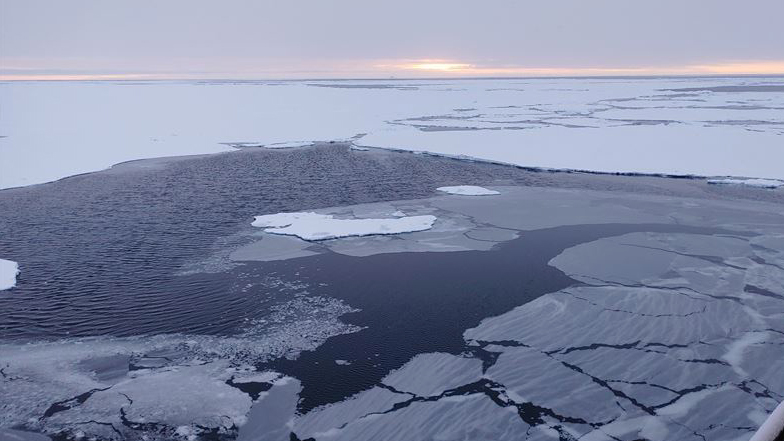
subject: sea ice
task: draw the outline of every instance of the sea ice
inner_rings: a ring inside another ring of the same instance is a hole
[[[776,188],[784,186],[784,181],[768,179],[734,179],[729,178],[725,179],[713,179],[706,181],[710,184],[721,185],[742,185],[763,188]]]
[[[531,79],[522,87],[519,80],[444,80],[436,84],[428,81],[400,80],[391,87],[387,82],[269,82],[252,86],[215,82],[13,82],[0,84],[0,101],[10,109],[0,119],[0,188],[39,184],[72,175],[104,169],[118,163],[135,159],[231,151],[236,146],[279,148],[313,144],[304,140],[352,140],[356,148],[376,147],[508,163],[522,166],[558,169],[713,176],[745,176],[784,179],[784,152],[781,148],[783,92],[772,89],[760,95],[746,79],[704,78],[617,79],[596,80],[578,79]],[[781,78],[758,78],[752,82],[781,85]],[[673,93],[668,89],[698,87],[701,92]],[[731,92],[713,86],[718,84],[739,87]],[[251,142],[230,143],[232,139],[255,140]],[[744,161],[736,160],[742,145]]]
[[[232,336],[174,334],[118,338],[96,337],[45,342],[0,344],[0,426],[67,435],[69,439],[77,439],[80,432],[87,438],[120,439],[185,439],[202,431],[213,431],[230,438],[254,415],[254,396],[242,387],[249,383],[280,384],[283,379],[276,372],[255,370],[251,365],[277,357],[295,358],[301,350],[312,350],[332,336],[361,329],[338,321],[338,316],[355,310],[335,299],[302,294],[273,308],[271,313],[251,322],[245,331]]]
[[[481,360],[457,356],[444,353],[428,353],[417,355],[405,365],[399,369],[388,374],[381,382],[392,387],[398,391],[410,393],[420,396],[437,396],[450,389],[479,380],[482,374],[482,365]]]
[[[354,236],[385,235],[430,230],[437,218],[432,215],[408,216],[385,219],[336,219],[333,215],[310,212],[296,212],[257,216],[251,225],[263,228],[266,233],[297,236],[301,239],[314,241]]]
[[[463,335],[471,349],[459,355],[438,353],[420,354],[387,375],[379,386],[340,402],[318,408],[295,418],[292,430],[302,439],[407,439],[423,437],[435,439],[516,439],[524,432],[531,439],[639,439],[662,440],[747,439],[777,405],[784,390],[781,372],[784,360],[769,347],[783,344],[779,314],[784,284],[784,236],[778,233],[750,237],[739,235],[646,232],[607,237],[568,248],[549,263],[582,283],[545,295],[498,316],[487,318]],[[766,218],[747,213],[746,224],[764,228]],[[762,286],[758,271],[763,271],[770,283]],[[781,231],[781,219],[776,217],[774,230]],[[504,200],[508,192],[492,200]],[[734,217],[725,212],[722,220]]]
[[[10,260],[0,259],[0,290],[4,290],[12,288],[16,285],[16,277],[19,273],[18,263]]]
[[[459,186],[452,186],[438,187],[437,190],[439,191],[457,195],[475,196],[494,195],[500,194],[500,192],[484,188],[484,187],[468,185],[461,185]]]

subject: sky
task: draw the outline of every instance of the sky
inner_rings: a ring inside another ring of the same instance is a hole
[[[784,74],[784,0],[484,0],[411,0],[385,1],[363,0],[153,0],[0,0],[0,79],[181,78],[244,78],[249,79],[528,76],[706,74]]]

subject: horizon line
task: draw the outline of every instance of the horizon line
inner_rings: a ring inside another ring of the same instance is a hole
[[[380,81],[459,80],[498,80],[521,79],[649,79],[664,78],[784,78],[784,72],[779,73],[688,73],[654,74],[614,74],[534,75],[486,76],[407,76],[403,77],[391,76],[343,77],[314,77],[292,78],[258,77],[240,77],[236,78],[226,77],[165,77],[143,74],[109,74],[87,75],[0,75],[0,82],[115,82],[144,81],[148,82],[183,81],[249,82],[256,81],[291,82],[316,81]]]

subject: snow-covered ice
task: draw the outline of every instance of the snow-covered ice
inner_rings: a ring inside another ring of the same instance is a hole
[[[0,259],[0,290],[6,290],[12,288],[16,285],[16,278],[19,273],[18,263],[10,260]]]
[[[459,195],[474,196],[495,195],[500,194],[500,192],[482,187],[478,186],[466,185],[462,185],[458,186],[452,186],[438,187],[437,190],[443,192],[451,194]]]
[[[304,240],[314,241],[354,236],[385,235],[430,230],[437,218],[432,215],[409,216],[381,219],[375,218],[359,219],[337,219],[333,215],[310,212],[299,212],[297,213],[281,213],[269,215],[256,216],[251,225],[262,228],[267,233],[296,236]]]
[[[728,178],[724,179],[711,179],[707,181],[709,184],[722,185],[740,185],[763,188],[776,188],[784,186],[784,181],[768,179],[735,179]]]
[[[311,144],[310,140],[351,140],[357,148],[376,147],[472,158],[540,168],[714,176],[743,176],[784,180],[784,150],[780,148],[784,124],[784,92],[772,90],[763,93],[747,85],[783,85],[782,78],[551,79],[396,81],[400,87],[378,87],[379,81],[355,81],[350,84],[335,81],[245,82],[21,82],[0,83],[0,100],[6,110],[0,117],[0,188],[37,184],[72,175],[104,169],[118,163],[135,159],[232,151],[235,146],[291,147]],[[732,91],[715,87],[733,85]]]

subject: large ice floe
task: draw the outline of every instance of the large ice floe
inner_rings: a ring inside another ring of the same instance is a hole
[[[12,288],[16,285],[16,279],[19,272],[19,267],[17,262],[9,260],[0,259],[0,290],[6,290]]]
[[[388,148],[544,168],[619,172],[784,179],[784,151],[780,147],[784,124],[784,81],[780,78],[510,79],[415,81],[345,81],[225,82],[221,81],[57,82],[15,82],[0,84],[0,100],[8,110],[0,118],[0,188],[30,185],[106,168],[124,161],[146,158],[225,152],[241,147],[283,148],[309,145],[321,141],[354,139],[355,146]]]
[[[356,236],[385,235],[422,231],[431,229],[437,217],[431,215],[394,217],[390,218],[339,219],[329,214],[321,214],[313,212],[300,212],[298,213],[281,213],[268,215],[256,216],[251,225],[257,227],[264,228],[265,232],[274,234],[296,236],[304,240],[314,241]]]
[[[500,192],[482,187],[478,186],[466,185],[461,185],[459,186],[452,186],[438,187],[437,190],[443,192],[456,195],[475,196],[496,195],[500,193]]]

